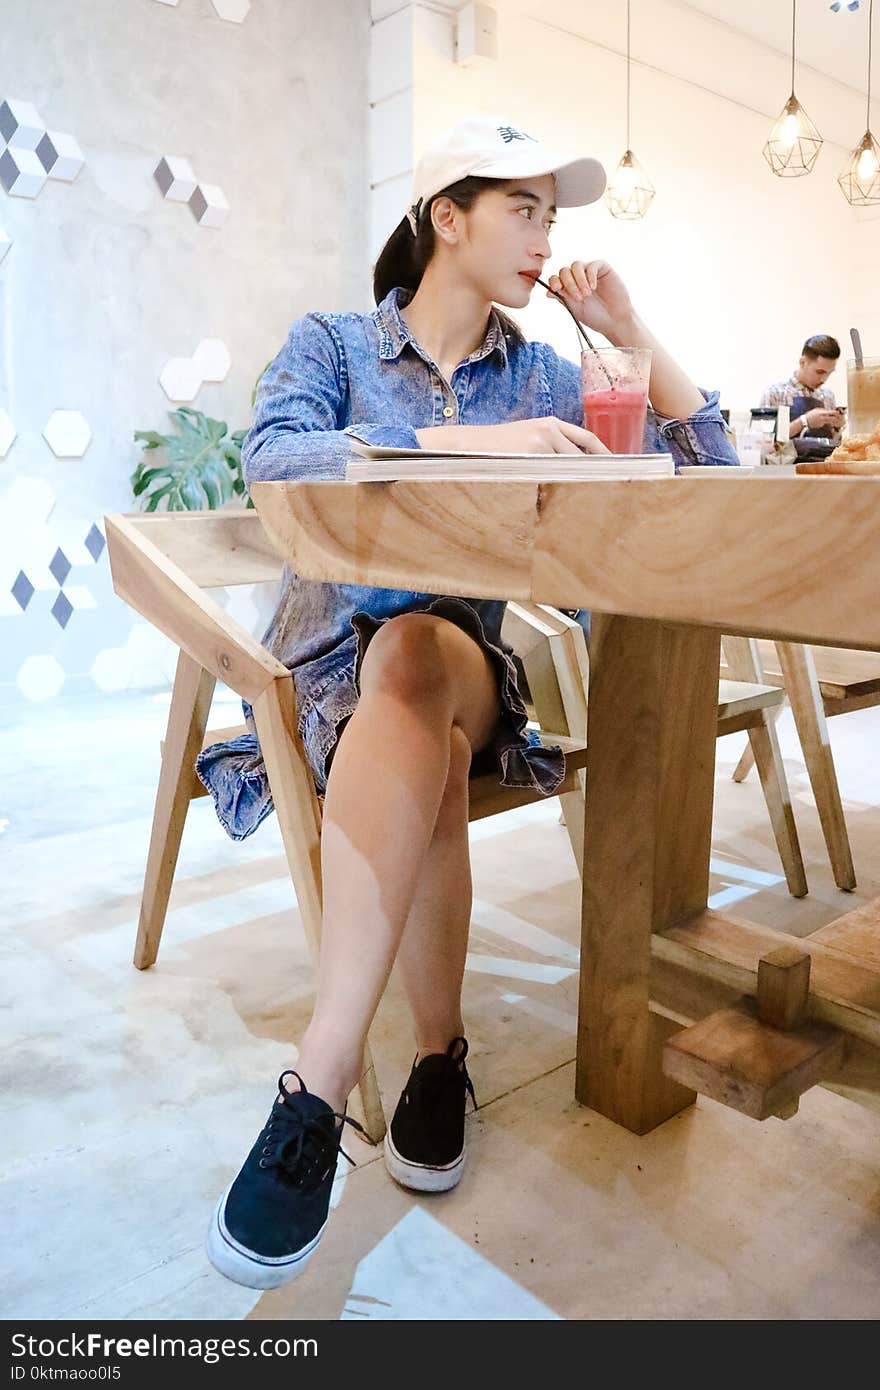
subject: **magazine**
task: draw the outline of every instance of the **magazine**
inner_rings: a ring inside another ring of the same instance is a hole
[[[667,453],[623,455],[475,453],[462,451],[445,452],[372,447],[352,439],[356,453],[347,464],[346,480],[355,482],[404,480],[511,481],[584,481],[592,479],[601,481],[670,477],[674,475],[673,458]]]

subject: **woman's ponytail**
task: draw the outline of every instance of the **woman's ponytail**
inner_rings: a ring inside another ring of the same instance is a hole
[[[424,270],[433,252],[434,238],[430,216],[423,215],[419,222],[418,233],[414,236],[407,215],[403,218],[386,242],[375,264],[373,275],[373,288],[375,303],[379,304],[395,286],[415,292],[420,284]]]
[[[414,236],[408,216],[404,217],[389,237],[376,262],[373,274],[373,291],[376,304],[380,303],[394,287],[398,287],[415,292],[418,288],[425,270],[434,253],[435,240],[430,208],[437,197],[446,196],[464,211],[469,211],[479,195],[489,189],[504,186],[502,180],[469,176],[431,196],[426,206],[421,207],[417,224],[417,231]]]

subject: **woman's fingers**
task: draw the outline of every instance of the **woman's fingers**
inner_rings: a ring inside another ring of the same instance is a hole
[[[589,297],[592,292],[586,265],[578,260],[569,267],[564,267],[555,278],[559,279],[563,292],[570,298],[581,301]],[[553,284],[552,278],[549,283]]]
[[[568,422],[559,420],[557,424],[559,430],[565,439],[575,447],[556,451],[559,452],[583,452],[591,454],[606,453],[610,452],[604,444],[591,432],[583,428]]]

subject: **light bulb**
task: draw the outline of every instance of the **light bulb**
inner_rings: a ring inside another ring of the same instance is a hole
[[[871,147],[863,149],[857,162],[856,171],[856,177],[862,184],[869,184],[877,173],[880,166],[876,155]]]
[[[615,172],[612,182],[612,190],[615,195],[625,199],[630,196],[634,189],[637,181],[636,172],[632,165],[628,163],[622,163]]]
[[[778,141],[783,147],[788,150],[792,149],[798,138],[798,122],[797,117],[794,113],[790,113],[785,116],[779,133]]]

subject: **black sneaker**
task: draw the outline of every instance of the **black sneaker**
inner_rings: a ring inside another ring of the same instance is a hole
[[[296,1071],[287,1070],[278,1079],[279,1092],[269,1118],[240,1171],[217,1205],[207,1239],[207,1254],[213,1265],[232,1281],[257,1289],[275,1288],[292,1280],[306,1265],[326,1228],[331,1191],[339,1152],[352,1163],[339,1144],[344,1123],[364,1133],[361,1126],[348,1116],[335,1114],[326,1102],[309,1092]],[[295,1075],[302,1089],[290,1093],[284,1085],[286,1076]]]
[[[407,1188],[425,1192],[445,1191],[454,1187],[462,1176],[466,1154],[464,1117],[468,1092],[476,1109],[474,1090],[465,1065],[469,1045],[462,1036],[452,1041],[445,1053],[429,1055],[413,1067],[384,1141],[384,1158],[386,1167],[393,1178]]]

